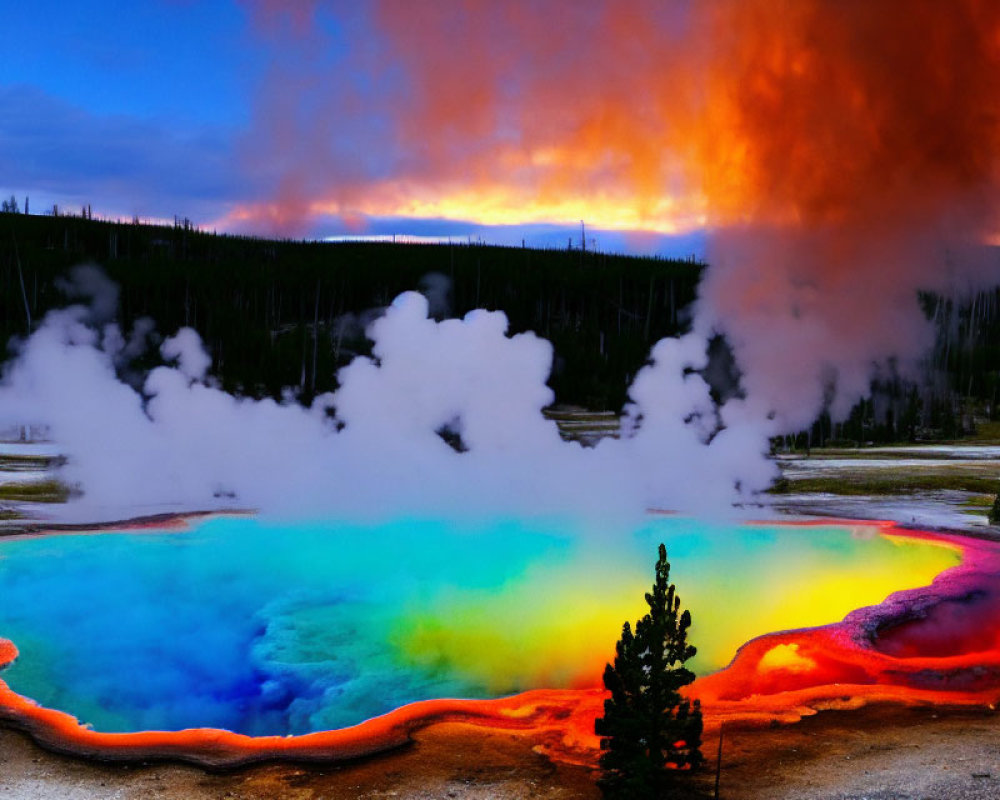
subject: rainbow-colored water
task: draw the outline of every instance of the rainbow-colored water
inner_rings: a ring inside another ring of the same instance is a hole
[[[177,730],[194,727],[220,728],[256,736],[299,734],[348,726],[415,701],[447,697],[488,698],[539,688],[596,687],[624,621],[642,614],[658,541],[666,542],[680,594],[695,620],[690,639],[700,648],[694,668],[700,675],[725,666],[742,643],[763,633],[835,622],[855,608],[880,602],[893,591],[923,585],[959,560],[955,549],[924,541],[883,535],[870,526],[727,526],[674,518],[653,518],[637,530],[581,534],[554,521],[503,520],[484,525],[404,519],[375,527],[322,524],[280,524],[252,518],[218,517],[192,523],[189,530],[43,536],[0,543],[0,636],[14,641],[21,656],[1,674],[12,690],[47,707],[66,711],[98,731]]]

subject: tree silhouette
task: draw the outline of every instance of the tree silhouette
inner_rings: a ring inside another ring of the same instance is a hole
[[[660,544],[654,585],[645,598],[650,610],[636,625],[634,635],[627,621],[617,646],[614,665],[606,665],[603,683],[612,696],[605,701],[603,717],[596,720],[595,731],[601,738],[601,777],[598,784],[606,798],[658,798],[666,796],[681,770],[693,770],[703,762],[700,750],[702,727],[700,704],[681,697],[679,690],[693,681],[695,675],[683,665],[697,650],[685,640],[692,619],[688,611],[680,612],[680,601],[669,581],[669,565],[664,544]]]

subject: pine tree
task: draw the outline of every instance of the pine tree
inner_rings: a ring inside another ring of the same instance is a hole
[[[636,625],[634,635],[627,621],[617,646],[614,665],[606,665],[603,683],[612,696],[605,701],[603,717],[596,720],[595,732],[602,737],[600,763],[602,775],[598,782],[604,797],[630,799],[667,797],[681,770],[693,770],[703,762],[700,750],[702,727],[700,704],[680,697],[679,689],[693,682],[695,675],[683,665],[697,650],[685,641],[691,618],[688,611],[680,612],[680,601],[669,581],[669,566],[664,545],[660,544],[655,583],[645,598],[650,610]]]

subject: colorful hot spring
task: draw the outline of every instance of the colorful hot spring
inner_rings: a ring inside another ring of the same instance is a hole
[[[883,535],[871,526],[725,526],[672,518],[651,519],[639,530],[575,536],[559,524],[508,520],[482,525],[406,520],[371,527],[322,524],[279,524],[252,518],[218,517],[195,522],[186,530],[54,535],[0,543],[0,637],[14,641],[21,655],[1,673],[12,690],[49,708],[64,710],[98,731],[177,730],[193,727],[220,728],[256,736],[298,734],[349,726],[414,701],[444,697],[491,698],[535,688],[596,686],[624,622],[641,616],[659,541],[665,541],[682,601],[695,618],[690,639],[700,650],[693,668],[701,675],[727,665],[740,645],[759,634],[835,622],[854,609],[880,602],[892,591],[929,584],[935,575],[958,562],[956,550],[925,541]]]

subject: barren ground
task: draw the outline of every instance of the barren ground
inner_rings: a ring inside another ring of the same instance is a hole
[[[355,798],[411,798],[416,799],[599,798],[591,769],[554,764],[533,752],[531,738],[449,723],[418,732],[412,746],[349,765],[316,766],[273,764],[224,773],[210,773],[187,766],[167,763],[125,766],[89,763],[42,751],[20,733],[0,729],[0,796],[6,800],[33,800],[41,798],[138,800],[148,798],[179,800],[293,798],[300,800]],[[926,709],[871,708],[848,712],[825,712],[791,726],[725,732],[720,797],[725,799],[870,800],[995,800],[1000,794],[1000,718],[986,711],[945,713]],[[711,765],[693,780],[691,796],[712,797],[716,741],[707,741],[704,749]]]

